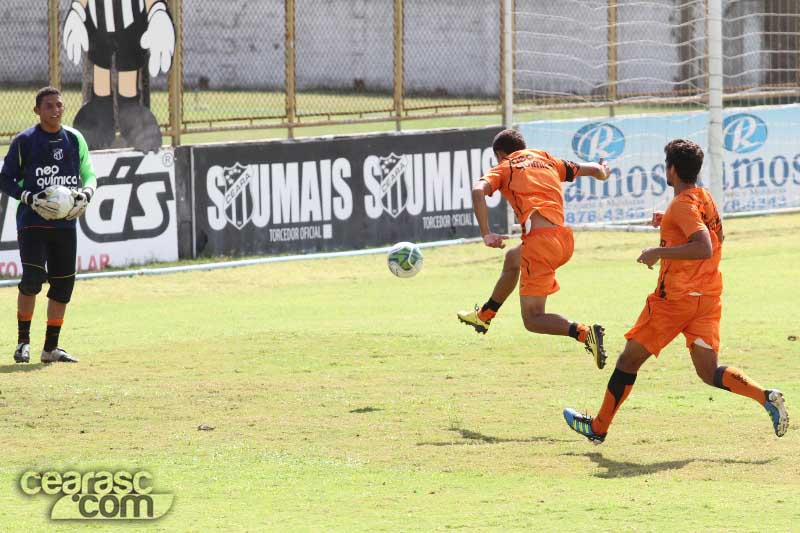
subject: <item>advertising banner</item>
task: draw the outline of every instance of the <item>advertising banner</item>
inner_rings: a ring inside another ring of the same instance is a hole
[[[491,144],[497,128],[380,135],[300,141],[216,145],[191,147],[194,256],[271,254],[356,249],[405,241],[421,242],[480,236],[472,211],[471,189],[474,182],[496,163]],[[505,201],[497,194],[486,200],[490,207],[490,224],[495,232],[508,232]]]
[[[173,261],[178,259],[175,198],[174,154],[172,150],[167,149],[146,155],[136,152],[96,152],[91,157],[98,179],[98,188],[84,215],[79,219],[77,271],[101,270],[108,266],[120,267],[156,261]],[[15,277],[21,276],[15,219],[17,201],[5,195],[0,195],[0,276]]]
[[[697,143],[708,153],[707,112],[649,115],[593,120],[542,121],[522,124],[520,128],[529,146],[546,150],[555,156],[580,162],[606,160],[613,171],[607,183],[600,183],[589,177],[581,177],[571,184],[565,184],[565,208],[567,224],[622,221],[647,218],[653,210],[663,210],[672,198],[671,188],[666,183],[663,148],[668,141],[677,138],[687,138]],[[800,145],[796,141],[796,130],[800,120],[800,105],[725,109],[723,124],[724,136],[724,203],[722,207],[725,213],[766,210],[800,206]],[[707,165],[700,173],[700,184],[707,187]]]

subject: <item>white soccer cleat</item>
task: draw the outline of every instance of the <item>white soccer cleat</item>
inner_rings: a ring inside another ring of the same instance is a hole
[[[28,363],[30,360],[30,345],[26,343],[21,343],[17,345],[14,354],[14,361],[17,363]]]
[[[75,363],[79,362],[79,360],[71,355],[63,349],[59,348],[54,349],[50,351],[42,350],[41,355],[41,362],[44,363],[62,362]]]

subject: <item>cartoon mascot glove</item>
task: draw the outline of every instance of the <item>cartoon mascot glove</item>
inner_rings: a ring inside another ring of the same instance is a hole
[[[152,6],[148,15],[148,26],[140,41],[141,48],[150,51],[149,72],[151,77],[155,77],[161,72],[167,73],[170,68],[175,45],[175,36],[173,23],[163,2],[158,2]]]

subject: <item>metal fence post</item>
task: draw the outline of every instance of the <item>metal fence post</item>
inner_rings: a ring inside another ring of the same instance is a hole
[[[396,131],[401,131],[401,122],[403,111],[404,62],[404,7],[403,0],[394,0],[394,88],[393,88]]]
[[[501,28],[500,30],[501,36],[500,49],[501,53],[500,72],[501,103],[503,124],[504,128],[511,128],[513,125],[513,84],[514,74],[513,41],[514,22],[513,17],[513,0],[500,0],[500,6],[501,10],[500,19]]]
[[[723,183],[723,95],[722,0],[708,0],[707,37],[709,84],[709,111],[708,134],[709,176],[709,188],[720,212],[724,212]]]
[[[48,0],[48,69],[49,85],[60,89],[61,83],[60,56],[60,40],[59,0]]]
[[[296,120],[296,67],[295,62],[296,58],[295,47],[295,0],[285,0],[285,95],[286,117],[288,124],[288,138],[294,138],[294,127]]]
[[[618,44],[617,25],[618,16],[617,9],[617,0],[608,0],[607,35],[608,60],[607,71],[607,98],[610,102],[609,109],[609,116],[613,117],[615,115],[614,104],[617,100],[618,64],[618,52],[617,48]]]
[[[175,47],[171,69],[169,73],[168,84],[169,98],[168,96],[170,126],[172,142],[172,146],[179,146],[181,141],[181,136],[183,117],[183,67],[182,56],[183,46],[182,29],[183,15],[182,0],[172,0],[172,7],[173,22],[175,29]]]

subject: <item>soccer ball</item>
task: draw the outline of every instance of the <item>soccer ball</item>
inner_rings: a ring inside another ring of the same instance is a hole
[[[62,219],[66,217],[74,205],[74,198],[71,189],[60,185],[47,187],[45,190],[47,204],[56,208],[57,212],[53,219]]]
[[[423,266],[423,256],[421,251],[418,246],[410,242],[399,242],[391,247],[387,256],[387,263],[391,272],[398,277],[403,278],[413,277],[420,272]]]

